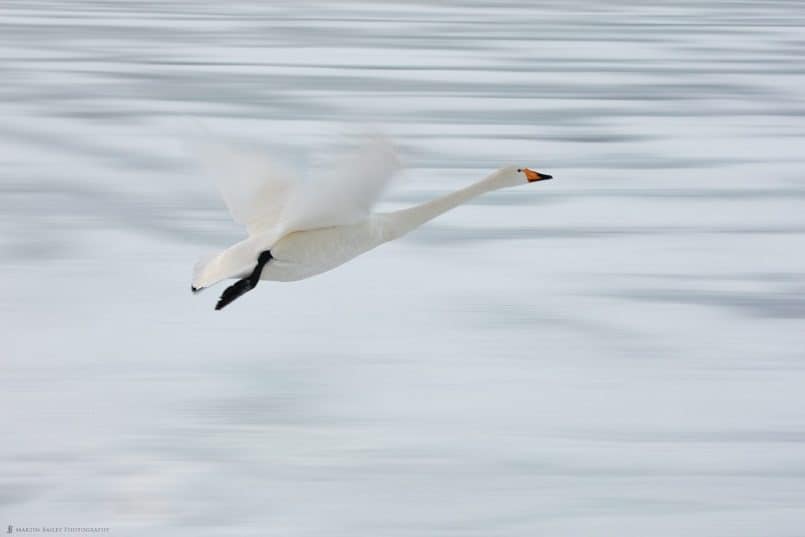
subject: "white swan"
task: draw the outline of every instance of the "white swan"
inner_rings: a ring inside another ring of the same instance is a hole
[[[246,292],[254,288],[260,280],[290,281],[302,279],[330,270],[371,249],[402,236],[441,214],[483,193],[503,188],[553,178],[525,167],[508,166],[467,187],[414,207],[387,213],[369,213],[388,181],[398,168],[398,160],[391,144],[383,138],[371,138],[355,154],[342,161],[332,172],[308,181],[295,180],[263,158],[243,153],[230,155],[228,168],[218,172],[220,190],[234,220],[246,226],[249,237],[219,253],[203,258],[196,264],[191,289],[195,292],[229,278],[242,278],[223,292],[216,306],[221,309]]]

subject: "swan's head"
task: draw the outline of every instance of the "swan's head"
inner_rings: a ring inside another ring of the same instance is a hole
[[[525,182],[528,183],[552,179],[552,176],[544,173],[538,172],[526,167],[516,166],[509,166],[498,170],[499,179],[507,186],[515,186]]]

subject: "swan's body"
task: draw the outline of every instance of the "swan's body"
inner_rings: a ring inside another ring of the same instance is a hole
[[[291,281],[307,278],[330,270],[386,242],[396,239],[443,213],[485,192],[550,178],[526,168],[506,167],[467,187],[418,206],[387,213],[368,213],[370,208],[397,167],[396,157],[388,143],[376,139],[362,149],[346,166],[348,171],[316,183],[295,184],[266,173],[264,162],[241,176],[241,187],[247,181],[247,191],[234,192],[228,189],[230,183],[221,185],[224,198],[235,220],[246,225],[251,236],[216,255],[200,260],[196,267],[191,288],[196,291],[229,278],[243,278],[225,291],[216,309],[220,309],[256,285],[258,280]]]

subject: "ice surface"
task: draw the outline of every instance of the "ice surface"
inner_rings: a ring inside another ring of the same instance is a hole
[[[795,2],[527,2],[111,2],[76,0],[66,3],[5,0],[0,19],[0,319],[4,333],[0,378],[0,525],[109,526],[111,535],[264,536],[801,536],[805,527],[805,90],[802,54],[805,6]],[[554,181],[491,194],[328,274],[293,284],[267,284],[223,312],[212,311],[219,288],[192,297],[188,287],[196,257],[238,240],[241,230],[231,223],[211,181],[199,174],[184,143],[200,129],[258,143],[282,142],[291,150],[326,147],[333,129],[379,125],[399,141],[409,168],[386,198],[386,208],[421,202],[514,161],[555,175]]]

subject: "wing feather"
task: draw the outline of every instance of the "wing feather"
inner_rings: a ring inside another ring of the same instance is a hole
[[[394,147],[387,138],[374,136],[365,139],[353,152],[336,160],[333,164],[313,174],[291,192],[281,218],[281,226],[288,231],[295,231],[353,224],[367,216],[393,176],[400,169],[400,162]]]
[[[277,224],[291,191],[299,181],[294,175],[258,151],[221,144],[206,144],[198,149],[202,165],[215,180],[221,195],[234,221],[245,226],[251,235],[270,229]]]
[[[253,150],[219,144],[206,144],[198,150],[203,167],[214,177],[226,205],[235,221],[245,226],[251,236],[267,232],[281,233],[352,224],[366,217],[400,165],[395,149],[389,140],[380,136],[372,136],[364,139],[352,152],[335,160],[332,164],[310,174],[306,180],[302,180],[261,153]]]

